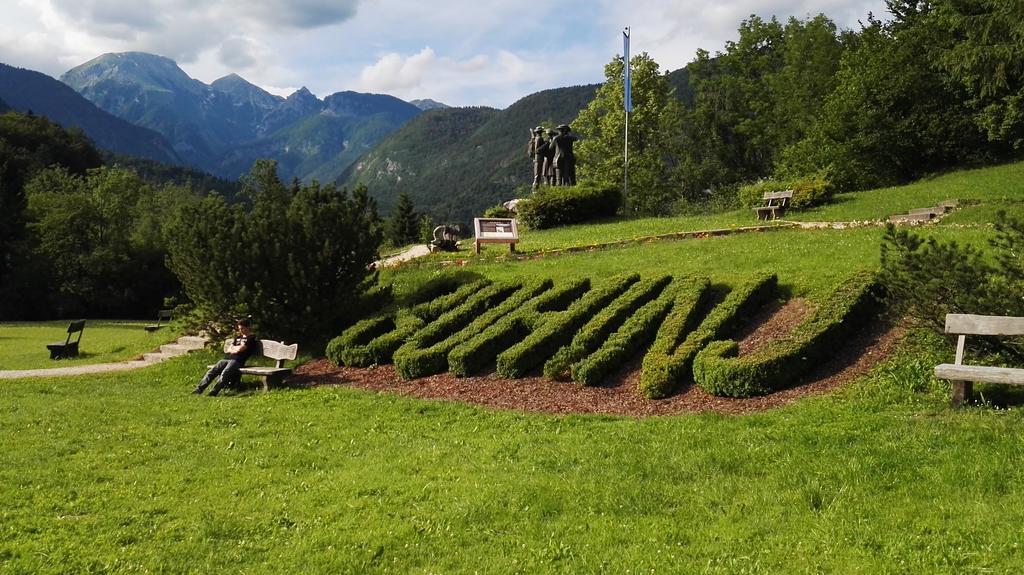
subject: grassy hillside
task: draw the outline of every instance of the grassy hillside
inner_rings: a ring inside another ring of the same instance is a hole
[[[919,573],[1020,572],[1024,566],[1019,534],[1024,515],[1024,415],[1019,407],[950,409],[948,385],[932,380],[931,367],[952,356],[953,344],[912,331],[896,356],[836,392],[762,413],[734,417],[708,413],[650,418],[519,413],[376,393],[339,385],[207,398],[187,394],[214,353],[181,358],[138,372],[56,379],[4,381],[0,389],[0,570],[15,573],[181,571],[395,573]],[[776,271],[786,292],[818,301],[854,270],[878,266],[879,226],[838,229],[786,230],[693,240],[666,241],[525,261],[499,261],[494,246],[462,268],[491,278],[605,276],[624,271],[709,274],[716,284],[733,284],[757,271]],[[1024,163],[950,174],[905,187],[844,196],[831,207],[792,216],[820,221],[879,217],[950,198],[976,201],[922,231],[982,246],[992,232],[985,215],[1001,207],[1024,215]],[[661,222],[637,220],[526,235],[547,248],[578,245],[574,233],[589,234],[588,241],[610,241],[661,225],[691,229],[710,220],[682,218]],[[439,272],[437,259],[384,273],[402,295]],[[751,223],[752,214],[736,212],[714,220],[724,226]]]
[[[596,86],[582,86],[543,91],[524,98],[505,110],[475,109],[456,109],[434,110],[389,136],[356,164],[344,178],[348,185],[365,184],[386,214],[402,192],[410,194],[419,210],[429,213],[438,221],[468,222],[489,207],[513,198],[515,188],[532,182],[532,165],[526,151],[530,129],[541,124],[551,126],[571,122],[593,96]]]

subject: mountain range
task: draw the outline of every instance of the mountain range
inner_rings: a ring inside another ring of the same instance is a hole
[[[303,87],[287,97],[275,96],[234,73],[207,84],[188,76],[173,60],[148,53],[105,54],[64,73],[62,82],[39,73],[0,64],[0,112],[7,106],[22,112],[32,110],[66,126],[78,126],[101,147],[119,154],[190,166],[231,181],[248,172],[255,160],[266,157],[277,161],[281,178],[338,182],[349,187],[365,184],[385,215],[390,212],[402,192],[410,195],[417,209],[439,221],[468,221],[489,207],[514,197],[530,184],[533,170],[525,151],[530,128],[537,125],[553,126],[571,122],[594,97],[597,85],[550,89],[527,96],[503,110],[480,107],[453,108],[429,99],[406,102],[392,96],[344,91],[320,99]],[[692,93],[685,68],[667,75],[682,102],[692,106]]]
[[[65,84],[42,73],[0,64],[0,97],[11,109],[21,112],[42,115],[63,126],[80,128],[102,148],[115,152],[175,164],[182,161],[168,141],[157,132],[138,126],[99,109]]]
[[[380,137],[396,129],[422,111],[416,105],[385,95],[338,92],[321,100],[304,88],[285,98],[271,94],[233,73],[208,85],[187,75],[173,60],[161,56],[138,52],[101,55],[66,72],[60,79],[103,110],[139,126],[144,126],[162,134],[186,163],[225,178],[236,178],[247,172],[256,159],[269,157],[278,161],[281,178],[334,180],[357,157],[372,147]]]

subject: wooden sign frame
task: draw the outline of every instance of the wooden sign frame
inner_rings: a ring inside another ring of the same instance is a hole
[[[480,253],[481,244],[488,243],[509,243],[512,254],[516,251],[515,246],[519,239],[518,233],[517,220],[513,218],[474,218],[474,226],[475,238],[474,245],[476,254]]]

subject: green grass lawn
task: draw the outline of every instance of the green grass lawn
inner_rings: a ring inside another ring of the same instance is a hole
[[[56,321],[25,323],[0,323],[0,370],[14,370],[48,368],[111,362],[131,359],[158,348],[161,344],[173,341],[179,334],[167,327],[152,333],[144,331],[143,327],[152,321],[87,320],[81,339],[79,357],[55,361],[49,359],[49,352],[45,346],[50,343],[65,342],[69,321]]]
[[[210,397],[187,394],[210,357],[199,354],[131,373],[52,380],[14,380],[0,385],[0,571],[7,573],[128,572],[534,573],[645,572],[694,573],[1017,573],[1024,565],[1019,535],[1024,515],[1024,424],[1020,411],[948,410],[943,390],[931,391],[909,356],[840,393],[752,416],[688,415],[646,419],[600,416],[553,416],[496,411],[446,402],[409,399],[339,387]]]
[[[760,414],[739,417],[705,414],[652,418],[525,414],[334,387],[197,397],[188,394],[216,352],[205,351],[133,372],[0,382],[0,573],[136,572],[353,573],[1016,573],[1024,571],[1024,414],[1018,407],[949,409],[949,388],[931,378],[931,367],[952,357],[953,345],[941,339],[915,336],[897,357],[837,392]],[[457,271],[492,277],[606,277],[625,271],[708,275],[717,283],[734,283],[755,271],[775,270],[784,289],[813,299],[824,295],[853,271],[878,267],[881,227],[840,230],[786,230],[693,240],[670,241],[514,262],[477,259]],[[963,176],[952,174],[885,194],[870,191],[824,209],[816,218],[899,211],[949,197],[981,200],[923,233],[983,246],[992,233],[986,221],[999,203],[1016,205],[1024,163]],[[0,359],[33,363],[11,351],[38,346],[41,367],[49,366],[44,344],[60,335],[67,322],[34,327],[0,324]],[[450,269],[430,261],[381,273],[400,295]],[[610,241],[648,226],[635,221],[606,224],[585,241]],[[138,341],[130,337],[89,323],[82,341]],[[550,246],[564,247],[575,239],[566,229],[548,235]],[[18,330],[32,331],[32,344],[11,345]],[[981,387],[985,400],[1005,398],[998,389]]]

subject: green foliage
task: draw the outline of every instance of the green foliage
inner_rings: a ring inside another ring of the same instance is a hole
[[[781,151],[803,138],[815,125],[825,97],[832,92],[836,83],[835,76],[844,48],[844,39],[833,22],[822,14],[806,20],[792,18],[783,24],[774,19],[766,21],[754,15],[740,24],[738,41],[727,43],[725,51],[712,55],[702,49],[687,67],[694,92],[694,106],[687,114],[682,131],[684,142],[678,177],[688,198],[697,200],[704,189],[718,190],[736,183],[764,178],[774,173]],[[791,174],[801,176],[814,170]]]
[[[677,347],[696,326],[709,293],[710,281],[707,277],[690,280],[681,284],[671,310],[659,329],[651,347],[644,356],[638,390],[647,398],[658,399],[666,397],[673,392],[678,384],[685,380],[689,364],[685,356],[675,353]]]
[[[752,208],[763,204],[763,194],[773,192],[792,190],[793,196],[790,202],[791,207],[795,209],[802,209],[819,206],[830,202],[834,193],[834,188],[826,176],[819,174],[791,180],[764,179],[754,183],[741,186],[738,192],[741,204],[745,207]]]
[[[536,280],[525,284],[508,284],[517,291],[502,301],[483,301],[481,305],[473,305],[469,302],[442,316],[419,331],[395,352],[393,359],[397,373],[405,379],[413,379],[443,372],[448,369],[447,358],[450,351],[461,343],[473,337],[504,317],[528,304],[531,300],[551,288],[553,284],[550,280]]]
[[[478,280],[456,285],[450,283],[451,278],[447,276],[437,281],[425,282],[410,299],[421,302],[397,312],[366,319],[351,326],[329,342],[326,352],[327,358],[336,364],[354,367],[367,367],[371,365],[389,363],[395,351],[418,330],[447,312],[463,304],[469,298],[492,284],[487,280]],[[501,287],[493,289],[484,297],[492,297],[495,292],[500,293]]]
[[[513,313],[508,314],[470,339],[461,343],[453,348],[448,355],[449,372],[456,376],[464,377],[475,373],[496,359],[500,353],[524,338],[539,325],[544,313],[568,306],[590,288],[589,279],[575,279],[566,282],[544,293]]]
[[[517,213],[507,208],[503,205],[500,204],[486,209],[483,214],[483,217],[488,218],[517,218]]]
[[[754,275],[728,294],[724,300],[712,310],[698,327],[687,335],[679,346],[673,345],[686,331],[691,324],[693,310],[699,297],[687,297],[678,308],[680,313],[664,326],[658,336],[658,340],[651,350],[654,354],[649,361],[646,357],[639,387],[642,394],[651,398],[662,398],[692,379],[692,367],[695,356],[711,342],[733,331],[775,293],[777,285],[777,275],[762,272]]]
[[[399,247],[418,242],[421,233],[420,215],[415,211],[412,200],[408,194],[403,193],[399,196],[398,201],[386,226],[387,239],[392,246]]]
[[[963,89],[928,63],[928,54],[952,41],[947,34],[928,25],[927,19],[883,24],[875,20],[858,33],[843,56],[836,78],[836,88],[824,100],[819,120],[801,141],[794,143],[783,152],[779,167],[780,174],[799,175],[827,170],[839,190],[856,190],[905,182],[921,175],[985,156],[984,137],[972,121]]]
[[[376,209],[363,187],[350,194],[331,185],[322,189],[317,183],[288,189],[278,179],[274,162],[262,161],[255,164],[243,190],[252,207],[228,205],[218,197],[205,198],[199,205],[186,207],[169,228],[169,263],[203,320],[212,325],[223,324],[242,310],[253,315],[260,331],[269,337],[320,346],[341,326],[354,322],[361,311],[357,303],[376,278],[367,269],[376,256],[382,235]]]
[[[626,214],[662,214],[679,197],[673,185],[671,166],[680,152],[678,134],[683,115],[683,109],[667,78],[661,74],[657,63],[645,52],[632,57],[630,63],[633,111],[629,116],[629,195],[626,199]],[[573,128],[583,137],[577,148],[579,180],[619,188],[624,182],[625,113],[624,108],[624,64],[621,56],[616,56],[605,68],[605,80],[594,98],[573,122]]]
[[[860,272],[842,283],[830,297],[823,301],[811,317],[787,336],[776,339],[748,355],[738,357],[738,344],[730,340],[713,342],[698,353],[693,361],[694,382],[713,395],[733,397],[746,397],[765,394],[795,384],[808,371],[828,358],[856,328],[872,317],[877,308],[877,300],[873,292],[875,285],[875,274],[871,272]]]
[[[178,333],[175,325],[167,326],[158,331],[150,332],[144,329],[146,323],[120,320],[116,321],[89,319],[86,323],[82,336],[79,356],[61,359],[58,365],[49,358],[49,351],[45,346],[56,341],[64,341],[69,320],[15,323],[11,322],[0,323],[0,331],[3,335],[0,345],[0,365],[5,370],[49,369],[57,366],[66,367],[125,361],[133,359],[153,350],[177,337]]]
[[[639,274],[628,274],[613,278],[599,288],[595,288],[573,303],[563,312],[556,312],[545,317],[524,339],[498,355],[496,359],[497,373],[503,377],[514,378],[524,377],[530,370],[541,364],[551,356],[554,351],[570,342],[573,336],[588,319],[592,317],[639,280]],[[652,289],[659,289],[672,279],[666,276],[652,283]]]
[[[613,217],[621,206],[622,200],[621,192],[614,186],[586,183],[574,186],[550,187],[544,186],[518,205],[518,214],[522,222],[531,229],[543,229],[584,222],[596,219]]]
[[[571,367],[571,376],[574,381],[585,386],[596,386],[603,382],[608,375],[621,368],[624,363],[651,342],[664,319],[671,309],[677,290],[675,286],[668,286],[658,298],[644,305],[617,330],[609,336],[595,352]]]
[[[15,253],[18,249],[15,244],[24,239],[26,222],[25,211],[27,203],[24,187],[36,172],[52,166],[61,166],[73,174],[82,175],[88,169],[98,167],[100,163],[99,153],[80,130],[67,130],[43,117],[7,112],[0,115],[0,281],[9,273],[18,260],[27,256],[23,253]],[[0,315],[17,313],[17,306],[8,306],[0,303]]]
[[[592,315],[572,338],[571,342],[559,348],[554,355],[550,355],[550,349],[545,350],[550,357],[543,366],[543,374],[550,379],[565,380],[570,378],[572,365],[590,355],[600,347],[611,333],[617,329],[643,305],[657,296],[660,292],[671,280],[668,275],[656,278],[637,282],[598,313]]]
[[[975,121],[987,134],[989,140],[1007,142],[1017,149],[1024,147],[1024,21],[1020,2],[1012,0],[970,0],[966,1],[940,0],[933,3],[934,11],[928,15],[944,31],[958,41],[942,47],[940,61],[943,68],[967,88],[971,96],[970,106],[976,111]]]
[[[894,313],[908,317],[917,324],[943,334],[946,314],[956,313],[1012,316],[1024,316],[1024,248],[1024,222],[997,213],[996,236],[990,240],[991,255],[986,254],[977,248],[954,241],[943,242],[888,225],[881,250],[882,270],[880,279],[886,289],[887,301]],[[1024,345],[1019,341],[990,338],[972,338],[971,344],[1024,357]]]

